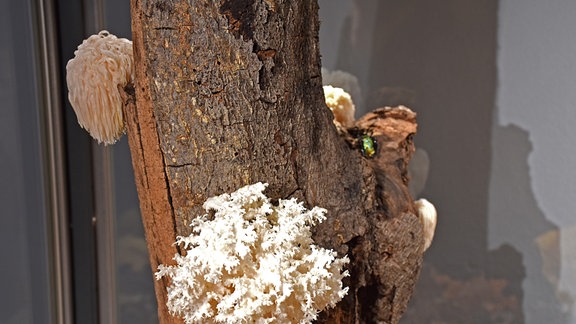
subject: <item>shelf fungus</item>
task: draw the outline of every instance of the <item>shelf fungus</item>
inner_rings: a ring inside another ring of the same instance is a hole
[[[350,95],[346,91],[341,88],[335,87],[328,85],[323,86],[326,105],[330,108],[334,116],[334,123],[338,126],[348,127],[352,127],[354,123],[355,106]]]
[[[68,62],[66,68],[66,79],[69,93],[68,97],[76,114],[80,126],[88,131],[92,137],[100,143],[109,144],[115,143],[125,131],[125,124],[122,113],[122,101],[119,87],[124,87],[133,80],[134,72],[132,42],[126,39],[117,37],[106,31],[101,31],[96,35],[92,35],[82,43],[74,53],[75,57]]]
[[[423,251],[426,251],[430,246],[432,242],[437,222],[437,212],[435,208],[432,203],[425,199],[420,199],[414,202],[416,207],[419,219],[423,227],[423,231],[424,241]]]

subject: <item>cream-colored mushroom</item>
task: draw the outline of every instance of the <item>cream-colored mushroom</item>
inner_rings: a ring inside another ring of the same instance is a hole
[[[355,106],[350,95],[341,88],[334,87],[329,85],[323,86],[326,105],[330,108],[334,116],[334,121],[345,127],[352,127],[354,123]]]
[[[437,222],[437,212],[434,206],[428,200],[424,199],[420,199],[414,202],[417,209],[419,219],[423,227],[424,243],[423,251],[426,251],[430,246],[433,239],[436,226]]]
[[[82,43],[74,53],[75,57],[69,61],[66,67],[66,78],[69,94],[69,100],[76,114],[79,124],[90,133],[90,135],[100,143],[109,144],[115,143],[125,131],[125,125],[122,113],[122,101],[118,86],[124,87],[133,80],[134,71],[132,41],[122,38],[118,38],[104,30],[96,35],[92,35]]]
[[[341,88],[350,95],[353,99],[356,107],[362,106],[363,97],[362,92],[358,78],[354,75],[348,72],[340,70],[329,70],[323,66],[321,69],[322,79],[323,85],[329,85],[333,87]]]

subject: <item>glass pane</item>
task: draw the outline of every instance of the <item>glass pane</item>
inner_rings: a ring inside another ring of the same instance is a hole
[[[39,138],[40,134],[39,117],[39,97],[36,87],[39,81],[36,60],[37,49],[33,32],[33,12],[30,1],[20,0],[0,1],[0,73],[0,207],[0,259],[2,263],[0,270],[1,289],[0,300],[0,323],[12,324],[31,323],[52,323],[49,279],[47,227],[46,194],[43,181],[43,163]]]
[[[158,322],[156,301],[154,291],[154,280],[150,266],[149,259],[140,212],[127,138],[124,136],[120,141],[114,145],[114,165],[116,200],[116,274],[118,323],[137,324],[154,324]]]
[[[158,322],[156,301],[154,291],[154,280],[150,264],[139,207],[127,137],[123,136],[119,142],[112,146],[113,156],[115,202],[116,220],[115,238],[116,246],[116,261],[117,323],[154,324]],[[105,28],[117,36],[131,39],[130,10],[130,1],[118,1],[106,0],[105,5]]]

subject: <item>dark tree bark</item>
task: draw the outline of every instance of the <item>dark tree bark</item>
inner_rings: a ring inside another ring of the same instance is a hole
[[[411,139],[417,128],[413,112],[401,109],[381,109],[359,120],[355,128],[339,132],[333,124],[331,113],[325,104],[321,84],[317,2],[309,0],[131,0],[133,37],[136,71],[135,88],[136,106],[127,93],[125,109],[130,144],[151,262],[153,269],[160,263],[170,263],[177,248],[172,245],[176,235],[190,234],[189,220],[204,213],[201,207],[206,198],[235,190],[245,185],[260,181],[269,183],[268,196],[278,198],[296,197],[308,206],[320,206],[329,210],[328,219],[317,227],[314,237],[317,244],[351,257],[348,296],[333,309],[323,313],[320,321],[335,323],[373,322],[396,323],[405,309],[420,269],[422,254],[422,233],[407,186],[406,166],[414,148]],[[371,134],[378,141],[378,150],[374,158],[366,158],[359,152],[357,135]],[[166,282],[155,282],[161,323],[179,322],[166,311]]]

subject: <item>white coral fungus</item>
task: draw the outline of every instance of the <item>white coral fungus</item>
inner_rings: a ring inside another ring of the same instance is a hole
[[[175,255],[176,266],[160,265],[155,278],[169,277],[172,283],[168,288],[168,308],[173,314],[183,317],[187,323],[307,323],[315,319],[318,312],[328,307],[333,307],[347,292],[348,288],[342,288],[342,278],[348,275],[347,271],[342,272],[342,267],[349,262],[348,257],[336,258],[336,252],[324,249],[313,244],[310,227],[325,219],[326,210],[318,207],[308,210],[294,199],[280,200],[276,206],[262,193],[268,184],[258,183],[241,188],[233,193],[210,198],[204,204],[204,209],[215,211],[212,216],[205,215],[192,221],[193,233],[187,237],[178,237],[176,243],[186,248],[186,256]]]
[[[355,106],[350,95],[341,88],[334,87],[329,85],[323,86],[326,105],[330,108],[334,116],[334,122],[340,124],[345,127],[352,127],[354,123]]]
[[[132,41],[122,38],[118,38],[104,30],[96,35],[92,35],[82,43],[74,53],[75,57],[68,62],[66,68],[66,77],[69,94],[69,100],[73,107],[80,125],[88,131],[93,138],[106,144],[114,144],[125,131],[125,126],[122,114],[122,100],[117,86],[125,87],[134,77]]]

